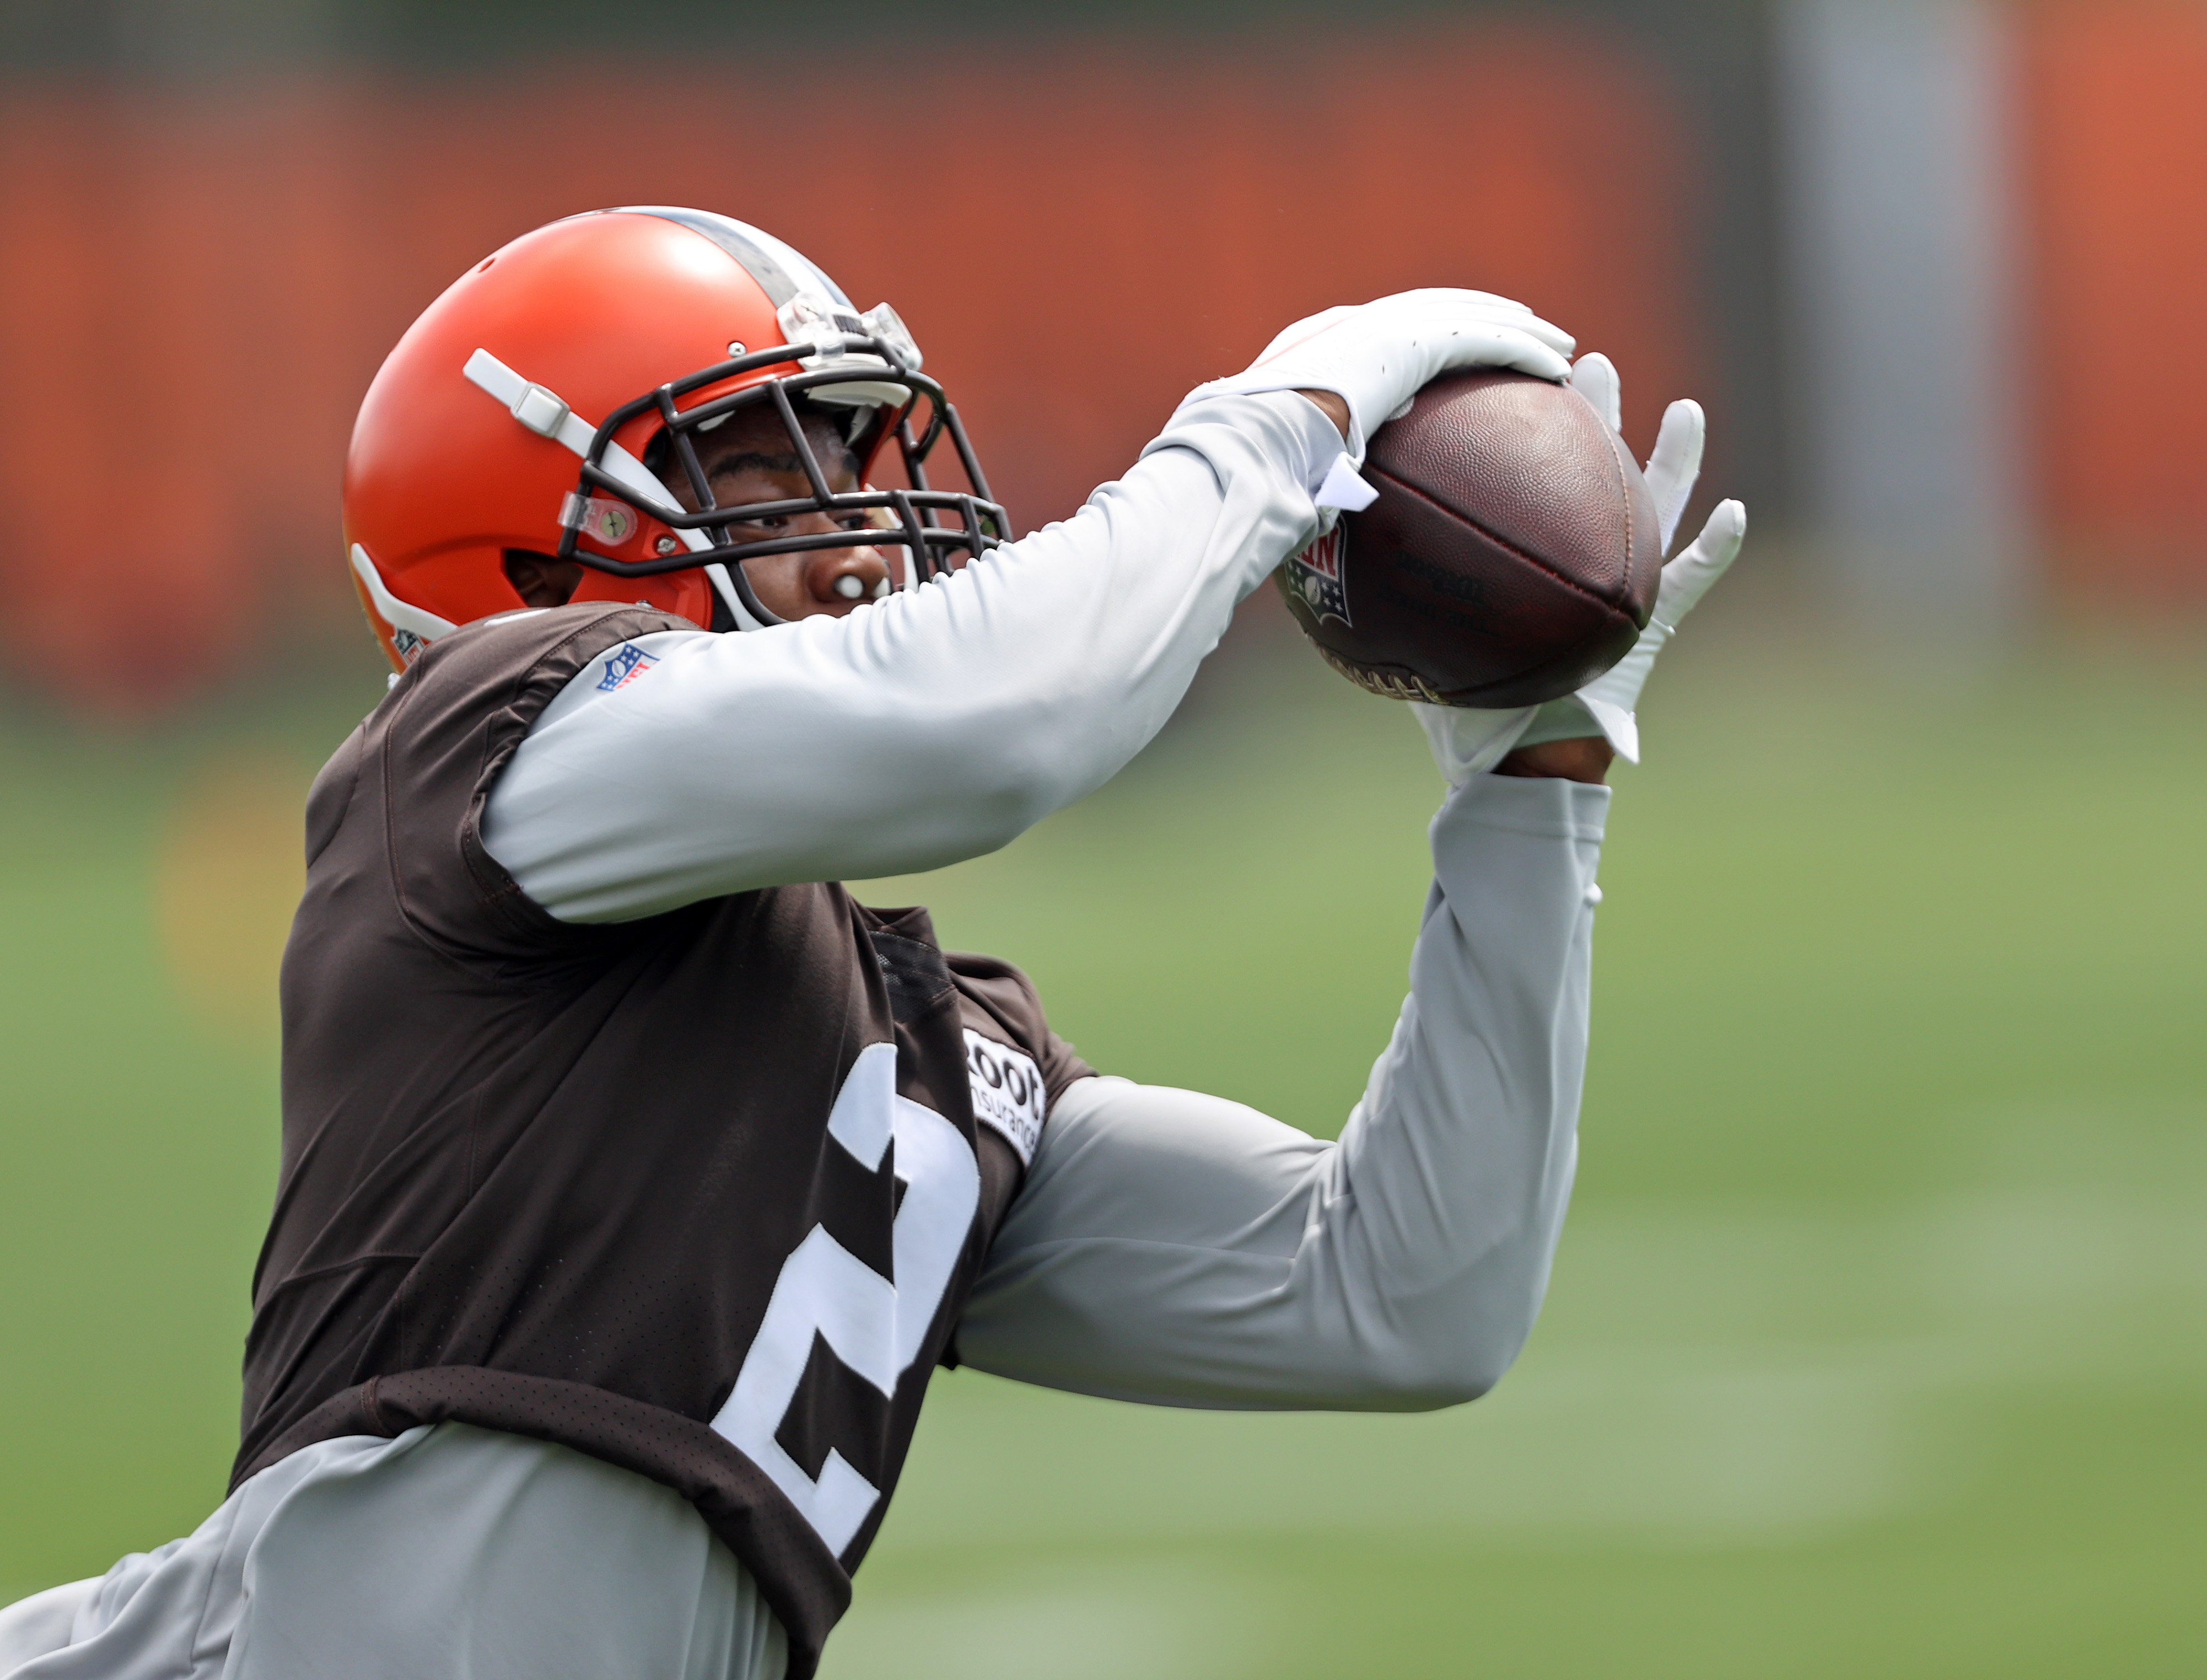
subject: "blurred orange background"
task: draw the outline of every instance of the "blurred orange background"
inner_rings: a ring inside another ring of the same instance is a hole
[[[2207,595],[2207,8],[2169,0],[2109,5],[2105,0],[2062,0],[2031,6],[2020,15],[2018,93],[2031,308],[2025,386],[2031,398],[2032,462],[2051,565],[2070,598],[2201,604]]]
[[[302,70],[207,88],[76,77],[18,78],[0,124],[0,489],[10,524],[0,556],[9,662],[78,706],[126,715],[158,709],[229,674],[271,625],[351,612],[337,542],[337,477],[352,410],[385,350],[435,292],[486,251],[545,219],[611,202],[694,202],[757,221],[815,255],[864,305],[886,296],[901,310],[966,415],[992,478],[1023,528],[1062,514],[1127,463],[1189,384],[1240,366],[1279,325],[1313,308],[1416,284],[1472,284],[1522,296],[1626,369],[1629,433],[1645,446],[1660,400],[1710,388],[1709,304],[1692,251],[1713,163],[1664,70],[1588,28],[1516,19],[1319,33],[1270,45],[1080,38],[942,50],[909,74],[984,77],[988,101],[932,121],[912,97],[822,99],[727,63],[571,64],[488,77]],[[2101,584],[2155,601],[2207,595],[2207,499],[2194,493],[2207,331],[2207,8],[2066,3],[2017,12],[2016,114],[2031,316],[2025,371],[2043,553],[2072,596]]]

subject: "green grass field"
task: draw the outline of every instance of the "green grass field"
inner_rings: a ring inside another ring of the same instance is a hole
[[[939,1379],[901,1492],[827,1664],[831,1679],[1525,1674],[1566,1677],[2197,1676],[2207,1656],[2207,1031],[2202,1031],[2207,683],[2195,650],[2046,652],[1941,683],[1831,651],[1779,653],[1740,618],[1683,642],[1644,709],[1651,762],[1618,775],[1597,950],[1597,1014],[1579,1191],[1542,1326],[1503,1388],[1477,1406],[1425,1418],[1181,1414],[1053,1395],[961,1372]],[[218,1499],[234,1428],[236,1355],[274,1151],[273,1049],[260,991],[288,876],[287,790],[372,694],[358,691],[224,714],[135,744],[10,726],[0,739],[8,1031],[0,1060],[0,1597],[85,1573],[191,1528]],[[1011,955],[1036,974],[1060,1026],[1105,1070],[1222,1091],[1320,1133],[1338,1127],[1393,1016],[1423,886],[1422,827],[1439,790],[1414,728],[1300,655],[1259,646],[1224,662],[1168,736],[1115,786],[994,858],[878,894],[932,902],[946,941]]]

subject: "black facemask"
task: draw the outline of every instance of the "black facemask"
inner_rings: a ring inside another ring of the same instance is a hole
[[[639,396],[607,416],[596,432],[564,511],[559,557],[615,576],[638,577],[694,568],[719,568],[745,612],[762,625],[783,622],[759,602],[740,562],[769,554],[842,547],[903,547],[908,588],[948,571],[953,553],[978,557],[1009,537],[1005,510],[993,500],[964,429],[937,382],[907,366],[896,347],[882,338],[846,333],[838,358],[809,371],[781,375],[683,410],[676,406],[680,397],[754,370],[818,357],[818,345],[778,345],[716,363]],[[694,440],[701,430],[762,403],[776,412],[810,490],[804,498],[721,506],[715,503]],[[862,377],[908,392],[903,405],[863,410],[850,448],[862,462],[891,438],[898,446],[910,487],[833,492],[798,405],[817,413],[811,391],[855,383],[850,356],[870,357],[882,370]],[[650,451],[655,466],[681,472],[701,510],[695,513],[648,494],[627,475],[619,475],[606,464],[615,433],[639,417],[655,410],[662,424]],[[608,498],[680,532],[701,531],[709,546],[681,546],[644,560],[624,561],[585,547],[595,520],[620,517]],[[814,513],[858,526],[733,543],[731,524]],[[972,492],[931,488],[926,462],[947,436]],[[715,630],[738,628],[739,619],[721,589],[715,589]],[[914,428],[924,403],[925,423]]]

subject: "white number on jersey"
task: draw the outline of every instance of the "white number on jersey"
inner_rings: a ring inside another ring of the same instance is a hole
[[[829,1135],[864,1169],[875,1172],[894,1143],[894,1174],[906,1187],[892,1229],[893,1277],[883,1277],[816,1224],[782,1264],[763,1322],[728,1398],[711,1426],[748,1456],[796,1506],[834,1552],[843,1551],[880,1498],[879,1491],[831,1447],[817,1479],[810,1478],[775,1438],[797,1392],[816,1335],[824,1339],[837,1360],[887,1397],[917,1359],[971,1229],[980,1193],[978,1162],[966,1139],[941,1115],[895,1092],[896,1048],[885,1042],[862,1051],[839,1093],[828,1123]]]

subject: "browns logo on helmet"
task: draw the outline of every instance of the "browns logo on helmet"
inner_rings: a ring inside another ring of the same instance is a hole
[[[820,268],[772,236],[721,215],[675,207],[631,206],[578,215],[536,229],[484,259],[428,307],[388,356],[363,399],[345,464],[343,523],[354,581],[380,645],[401,670],[427,642],[465,622],[532,604],[515,580],[517,562],[581,568],[572,599],[645,602],[716,630],[779,623],[745,577],[743,561],[769,554],[818,550],[901,549],[899,583],[910,586],[1010,535],[956,415],[900,319],[886,303],[861,313]],[[737,416],[777,421],[804,475],[800,495],[718,505],[697,449],[699,438]],[[935,488],[927,463],[947,438],[969,489]],[[847,451],[857,488],[836,490],[818,446],[829,437]],[[893,439],[906,483],[878,489],[869,481]],[[781,533],[739,541],[735,526]]]

